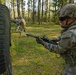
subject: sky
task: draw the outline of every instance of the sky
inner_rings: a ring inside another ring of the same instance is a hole
[[[76,0],[73,1],[76,2]]]

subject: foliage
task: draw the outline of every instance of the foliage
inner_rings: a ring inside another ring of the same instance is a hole
[[[50,52],[41,45],[37,44],[35,39],[31,37],[27,37],[23,32],[21,36],[19,39],[19,34],[15,32],[14,33],[15,29],[13,28],[15,28],[14,25],[11,29],[14,29],[12,32],[12,35],[11,33],[12,38],[11,36],[12,40],[12,45],[10,49],[11,49],[12,60],[13,70],[13,75],[60,75],[61,72],[63,68],[65,63],[64,64],[64,60],[60,57],[60,55],[53,53]],[[32,34],[40,36],[47,35],[45,36],[49,37],[49,39],[56,37],[58,34],[59,36],[59,33],[61,29],[58,25],[42,25],[42,26],[40,25],[39,27],[34,25],[34,28],[33,26],[32,24],[27,27],[27,31]]]
[[[20,16],[27,19],[24,20],[28,19],[27,20],[27,22],[32,22],[33,24],[37,22],[40,24],[43,22],[57,21],[55,22],[58,23],[57,12],[60,8],[66,4],[70,3],[74,3],[74,0],[1,0],[5,2],[3,3],[6,4],[11,11],[10,12],[11,18],[15,18]],[[51,18],[52,15],[52,20]]]

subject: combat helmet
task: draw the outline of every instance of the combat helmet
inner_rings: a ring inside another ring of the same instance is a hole
[[[58,13],[58,17],[67,17],[65,16],[72,18],[76,18],[76,5],[74,4],[68,4],[66,5],[59,10]]]

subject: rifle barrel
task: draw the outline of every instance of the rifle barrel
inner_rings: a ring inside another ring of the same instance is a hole
[[[26,35],[34,38],[38,38],[39,37],[32,34],[26,33],[25,32]]]

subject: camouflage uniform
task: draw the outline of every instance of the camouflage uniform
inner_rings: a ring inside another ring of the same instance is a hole
[[[69,16],[67,17],[74,18],[75,20],[69,25],[66,24],[66,27],[64,27],[64,28],[61,32],[61,36],[59,38],[58,44],[57,45],[55,44],[44,42],[46,41],[39,40],[40,42],[38,43],[40,43],[46,48],[52,52],[60,54],[64,59],[65,60],[67,65],[62,73],[62,75],[76,75],[76,9],[76,5],[72,4],[69,4],[65,6],[59,11],[58,15],[59,13],[58,17],[60,18],[61,17]],[[67,23],[68,19],[67,19],[66,23]],[[58,41],[58,38],[57,39]]]
[[[44,47],[51,51],[52,52],[60,54],[64,59],[66,61],[67,65],[62,73],[62,75],[76,75],[76,23],[76,19],[75,20],[75,21],[70,24],[71,25],[66,25],[66,26],[61,32],[61,36],[59,38],[60,40],[57,45],[51,44],[46,42],[44,43]],[[67,16],[72,17],[70,18],[76,18],[76,10],[76,6],[74,5],[70,6],[72,5],[69,4],[67,5],[61,9],[59,13],[59,17],[63,17]],[[69,11],[66,11],[67,10]]]
[[[24,32],[26,31],[26,22],[24,18],[21,18],[21,23],[20,24]]]
[[[52,52],[58,53],[61,54],[61,55],[65,60],[68,65],[68,67],[66,67],[67,68],[67,70],[65,69],[66,71],[62,73],[65,73],[66,72],[66,73],[71,72],[71,70],[68,70],[73,68],[74,69],[72,72],[72,73],[75,72],[75,74],[74,75],[76,75],[76,66],[75,65],[76,65],[76,21],[73,24],[75,24],[75,25],[72,26],[65,30],[64,30],[61,32],[61,40],[59,41],[58,45],[50,44],[49,43],[45,42],[44,47],[48,49]],[[73,74],[62,74],[62,75],[73,75]],[[71,68],[70,66],[74,66]],[[69,65],[71,65],[69,66]]]

